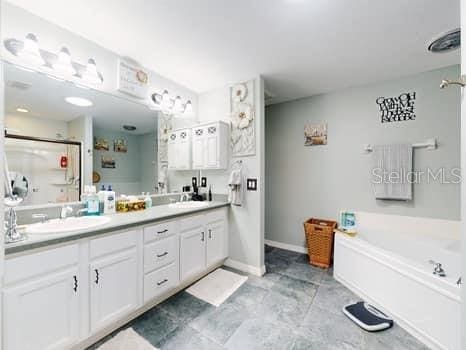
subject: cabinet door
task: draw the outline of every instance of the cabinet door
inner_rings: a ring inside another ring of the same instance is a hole
[[[184,170],[190,168],[190,152],[190,144],[186,141],[181,141],[177,143],[176,148],[176,169]]]
[[[176,133],[171,133],[173,134],[170,134],[167,146],[168,167],[170,169],[176,169],[177,163],[177,149],[176,151],[177,145],[177,137]]]
[[[218,133],[217,126],[209,126],[207,129],[207,133],[205,145],[205,168],[218,168]]]
[[[204,145],[205,141],[204,137],[195,137],[193,140],[193,168],[196,169],[202,169],[204,166]]]
[[[181,234],[180,239],[180,259],[181,263],[180,272],[180,278],[182,281],[204,270],[206,266],[206,235],[203,227],[201,226],[189,230]]]
[[[225,223],[222,219],[211,223],[208,223],[206,227],[207,247],[207,266],[217,263],[227,257],[226,246],[225,242],[226,238],[225,233]]]
[[[59,272],[49,273],[36,278],[34,277],[13,287],[6,287],[3,292],[4,322],[4,350],[29,350],[33,349],[50,350],[57,350],[67,348],[77,341],[79,330],[79,304],[80,284],[77,266]]]
[[[137,293],[138,289],[137,278],[138,274],[137,267],[137,253],[135,247],[122,252],[112,254],[96,260],[90,264],[90,282],[91,290],[90,301],[91,329],[93,332],[117,320],[137,308],[138,297]]]

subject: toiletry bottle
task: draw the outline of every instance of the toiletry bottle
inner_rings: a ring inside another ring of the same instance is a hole
[[[86,215],[100,215],[100,205],[99,196],[97,195],[95,186],[90,186],[89,188],[89,192],[86,199],[86,205],[87,211]]]
[[[104,202],[103,210],[104,214],[112,214],[116,213],[116,195],[112,188],[110,184],[107,191],[105,191]]]
[[[144,200],[145,204],[145,209],[147,209],[151,207],[152,207],[152,198],[150,197],[150,193],[148,192],[146,192]]]
[[[210,184],[208,194],[208,201],[212,201],[212,193],[211,189],[212,187]]]
[[[98,191],[99,201],[99,207],[100,213],[104,213],[104,205],[106,193],[105,185],[103,183],[99,192]]]

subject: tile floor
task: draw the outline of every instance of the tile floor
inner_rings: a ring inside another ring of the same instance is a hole
[[[265,258],[267,273],[261,278],[252,276],[225,302],[217,308],[198,299],[183,291],[175,295],[123,327],[131,327],[156,347],[163,350],[217,350],[294,349],[345,350],[349,349],[378,350],[395,350],[428,349],[396,325],[390,330],[379,333],[368,333],[360,329],[342,314],[341,309],[342,305],[359,300],[354,294],[332,278],[331,273],[309,266],[306,255],[266,246]],[[89,349],[95,349],[100,343]]]

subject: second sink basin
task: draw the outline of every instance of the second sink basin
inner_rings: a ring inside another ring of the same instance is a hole
[[[209,204],[208,202],[196,201],[187,201],[185,202],[180,202],[169,204],[169,208],[184,209],[202,208],[205,207],[209,206]]]
[[[71,217],[64,219],[55,219],[40,223],[29,225],[26,228],[25,232],[32,235],[65,233],[67,232],[88,229],[106,224],[110,221],[110,217],[100,216],[85,216],[81,217]]]

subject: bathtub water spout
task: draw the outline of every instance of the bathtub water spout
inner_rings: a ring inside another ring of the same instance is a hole
[[[443,268],[442,269],[442,264],[434,261],[432,260],[431,260],[428,262],[436,266],[434,268],[433,274],[438,276],[441,277],[446,277],[446,274]]]

